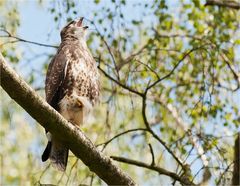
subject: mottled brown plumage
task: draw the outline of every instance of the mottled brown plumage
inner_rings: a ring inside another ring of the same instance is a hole
[[[49,65],[47,73],[45,90],[47,102],[68,120],[73,124],[79,126],[84,123],[85,120],[92,107],[98,102],[100,88],[99,77],[99,73],[97,69],[96,63],[87,46],[85,39],[85,32],[87,27],[82,26],[83,17],[78,20],[71,22],[61,30],[61,43],[57,53]],[[60,141],[51,136],[48,144],[42,156],[42,160],[45,161],[50,157],[51,162],[60,170],[65,170],[67,164],[68,148],[63,145]]]

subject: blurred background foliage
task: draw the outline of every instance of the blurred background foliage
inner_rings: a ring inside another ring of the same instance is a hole
[[[115,83],[102,73],[101,79],[102,85],[101,101],[87,124],[82,127],[87,136],[107,155],[122,156],[151,164],[152,155],[149,149],[150,143],[154,152],[156,165],[181,175],[183,171],[162,145],[149,134],[141,131],[137,131],[125,134],[113,140],[105,146],[99,144],[103,143],[122,132],[132,129],[145,127],[142,112],[142,100],[139,95],[131,93],[131,89],[142,93],[151,84],[168,74],[179,63],[176,69],[167,77],[157,83],[147,93],[147,119],[152,129],[184,163],[190,166],[192,180],[196,183],[200,182],[206,170],[211,171],[210,184],[228,184],[231,176],[233,157],[233,140],[239,128],[240,118],[240,77],[240,31],[239,27],[240,13],[236,10],[214,6],[204,6],[205,1],[201,0],[190,1],[186,0],[176,1],[154,0],[149,1],[101,0],[89,1],[85,0],[49,1],[19,1],[1,0],[0,5],[0,22],[1,26],[0,49],[13,68],[43,97],[46,70],[50,60],[57,50],[53,47],[45,47],[24,42],[9,36],[17,36],[25,40],[19,33],[24,19],[22,15],[25,9],[19,7],[26,4],[44,12],[48,12],[48,20],[41,19],[41,24],[52,23],[43,35],[47,38],[45,43],[55,46],[59,45],[60,39],[56,34],[67,21],[83,16],[86,24],[90,27],[87,42],[100,68],[120,84]],[[61,173],[52,168],[49,163],[42,163],[40,158],[46,143],[44,131],[25,111],[12,100],[8,96],[1,88],[1,129],[0,133],[1,141],[0,151],[1,165],[1,185],[38,185],[48,183],[59,185],[98,185],[104,183],[85,166],[81,161],[70,155],[67,169],[65,173]],[[174,183],[170,178],[149,170],[126,164],[118,163],[139,185],[150,185],[169,184]],[[31,15],[32,22],[31,29],[26,35],[32,36],[40,24],[34,20],[37,15]],[[208,165],[204,165],[203,156],[197,151],[198,147],[202,147]],[[36,37],[30,41],[39,41]],[[126,85],[130,91],[120,85]],[[198,140],[193,143],[192,138]]]

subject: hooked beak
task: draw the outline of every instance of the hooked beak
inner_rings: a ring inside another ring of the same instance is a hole
[[[81,17],[77,22],[77,24],[75,24],[79,27],[83,26],[82,25],[82,24],[84,17]]]

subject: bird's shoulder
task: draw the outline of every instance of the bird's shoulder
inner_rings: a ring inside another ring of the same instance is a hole
[[[67,65],[68,57],[68,49],[67,51],[65,47],[60,47],[57,52],[56,54],[52,59],[48,67],[45,84],[45,90],[47,102],[50,103],[52,99],[58,90],[59,86],[61,86],[62,83],[65,77],[65,69]]]

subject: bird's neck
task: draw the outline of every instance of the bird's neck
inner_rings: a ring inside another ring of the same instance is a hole
[[[87,47],[87,46],[86,42],[84,38],[78,38],[72,35],[62,38],[62,42],[61,42],[63,45],[68,44],[74,44],[79,45],[83,47]]]

